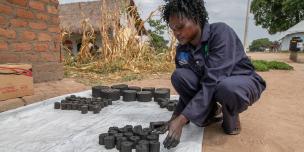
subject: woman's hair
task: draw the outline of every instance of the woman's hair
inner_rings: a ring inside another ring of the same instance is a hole
[[[206,10],[204,1],[202,0],[164,0],[165,2],[165,4],[162,9],[162,16],[165,22],[168,23],[169,23],[169,17],[173,15],[176,15],[180,17],[185,17],[194,21],[202,26],[204,26],[205,23],[208,22],[208,14]]]

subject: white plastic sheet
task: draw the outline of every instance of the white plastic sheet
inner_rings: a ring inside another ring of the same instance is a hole
[[[117,152],[117,149],[107,150],[102,146],[98,144],[98,134],[107,132],[108,128],[112,126],[122,127],[126,125],[143,125],[143,127],[149,127],[149,122],[156,121],[164,121],[169,119],[172,114],[165,109],[161,109],[155,102],[140,103],[142,102],[131,102],[115,101],[112,105],[102,109],[102,111],[98,114],[93,114],[90,112],[87,114],[81,114],[80,111],[73,111],[55,110],[53,103],[62,99],[67,95],[46,100],[42,102],[31,105],[6,112],[0,113],[0,151],[3,152]],[[161,152],[202,152],[203,128],[197,127],[192,124],[188,124],[183,130],[183,133],[181,138],[181,142],[176,148],[169,150],[165,149],[161,143]],[[78,96],[89,97],[91,96],[91,91],[86,91],[74,94]],[[162,142],[167,135],[160,135],[160,142]],[[172,99],[177,98],[177,96],[171,96]]]

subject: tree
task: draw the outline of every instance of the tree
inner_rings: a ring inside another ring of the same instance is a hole
[[[164,39],[163,35],[166,28],[166,25],[162,24],[162,21],[160,20],[149,19],[148,22],[151,28],[148,32],[150,36],[151,40],[150,41],[150,45],[155,49],[157,53],[161,53],[165,51],[168,47],[167,46],[168,41]]]
[[[261,38],[263,39],[258,39],[253,41],[249,47],[250,51],[265,51],[265,49],[270,48],[272,46],[272,42],[267,38]]]
[[[286,31],[287,30],[291,27],[303,20],[304,20],[304,0],[253,0],[251,4],[251,8],[250,12],[254,14],[254,18],[256,22],[256,25],[260,25],[264,28],[267,29],[270,34],[275,34],[278,32]]]

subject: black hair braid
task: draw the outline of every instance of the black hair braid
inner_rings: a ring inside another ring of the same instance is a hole
[[[176,15],[180,17],[185,17],[192,20],[197,23],[198,23],[202,26],[204,26],[205,23],[208,22],[208,14],[206,9],[204,0],[164,0],[165,2],[165,4],[162,9],[162,16],[165,22],[168,23],[169,23],[169,17],[173,15]]]

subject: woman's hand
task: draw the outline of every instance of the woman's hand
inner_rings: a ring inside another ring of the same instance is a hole
[[[180,115],[168,123],[168,128],[169,132],[166,138],[163,143],[165,148],[169,149],[172,148],[176,147],[179,144],[181,135],[182,133],[183,126],[188,122],[188,120],[185,116],[181,115]]]

